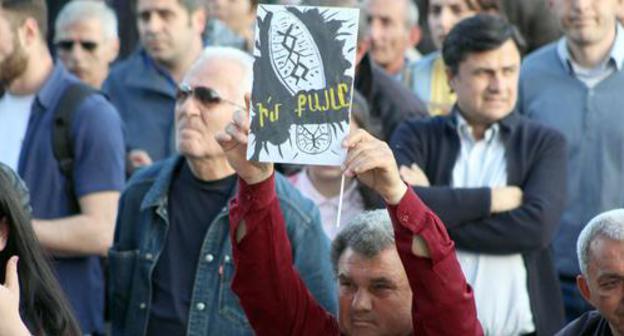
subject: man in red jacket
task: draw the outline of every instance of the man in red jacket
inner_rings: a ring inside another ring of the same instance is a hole
[[[348,176],[356,176],[358,180],[376,191],[387,203],[387,213],[371,212],[357,218],[354,231],[349,224],[343,230],[351,233],[339,235],[333,246],[333,258],[339,284],[340,313],[337,320],[316,303],[293,268],[290,246],[275,190],[272,164],[247,161],[245,156],[248,138],[249,123],[246,112],[239,111],[224,131],[216,136],[230,163],[240,177],[237,197],[232,201],[230,215],[232,246],[236,272],[231,288],[238,296],[250,322],[258,335],[482,335],[481,327],[477,319],[472,290],[466,282],[455,256],[454,245],[441,222],[400,178],[393,155],[387,144],[361,130],[352,134],[343,141],[348,150],[344,173]],[[390,226],[391,220],[395,233],[384,235],[383,225]],[[361,244],[368,235],[371,244]],[[373,234],[362,234],[361,230],[370,230]],[[373,250],[361,247],[375,245]]]

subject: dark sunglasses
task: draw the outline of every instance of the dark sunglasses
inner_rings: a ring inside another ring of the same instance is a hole
[[[65,51],[70,51],[74,48],[74,44],[80,44],[83,50],[85,50],[89,52],[93,52],[97,49],[98,45],[96,42],[88,41],[82,41],[66,40],[56,41],[55,46],[59,49]]]
[[[183,83],[178,86],[176,93],[176,100],[178,103],[182,103],[190,96],[194,96],[201,104],[205,105],[209,105],[223,103],[227,103],[240,108],[244,108],[242,106],[232,101],[222,98],[217,91],[211,88],[202,86],[191,87],[191,86],[185,83]]]

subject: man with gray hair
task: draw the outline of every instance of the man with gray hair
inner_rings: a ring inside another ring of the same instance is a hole
[[[214,139],[216,133],[223,130],[236,110],[244,109],[245,97],[251,91],[252,57],[237,49],[222,47],[210,47],[205,50],[183,78],[176,94],[175,119],[176,148],[180,155],[155,164],[136,173],[121,198],[113,249],[109,253],[111,282],[109,288],[112,325],[112,335],[252,335],[251,327],[230,286],[234,272],[231,244],[229,239],[228,200],[234,195],[236,178],[234,169],[229,165],[224,152]],[[281,199],[290,237],[295,266],[313,295],[329,311],[336,312],[335,288],[328,259],[322,257],[329,253],[329,243],[322,229],[319,212],[312,202],[304,198],[280,175],[276,180],[278,197]]]
[[[577,276],[577,285],[581,295],[598,311],[591,311],[584,314],[572,322],[557,334],[557,336],[587,335],[596,336],[620,336],[624,335],[624,209],[615,209],[601,214],[593,218],[581,232],[577,242],[577,253],[581,274]]]
[[[87,84],[95,88],[100,89],[109,72],[109,66],[117,57],[120,46],[117,29],[118,22],[114,11],[101,1],[91,0],[76,0],[68,3],[61,11],[55,21],[55,28],[54,45],[59,58],[70,72]]]
[[[482,335],[483,331],[477,319],[473,294],[463,275],[455,254],[454,246],[442,223],[401,179],[392,152],[386,143],[361,130],[353,132],[342,142],[349,152],[343,166],[345,176],[358,178],[359,182],[371,188],[383,198],[387,205],[387,211],[368,212],[347,226],[335,239],[332,257],[338,283],[339,314],[337,318],[321,307],[311,295],[293,266],[292,241],[285,221],[284,200],[278,198],[280,178],[275,174],[272,163],[253,162],[246,160],[249,126],[248,111],[238,110],[224,131],[215,136],[230,164],[239,177],[237,195],[230,205],[230,231],[236,273],[232,282],[232,289],[238,296],[256,335],[401,335]]]
[[[369,28],[367,36],[370,40],[370,51],[374,61],[378,64],[390,75],[411,87],[407,81],[413,77],[406,73],[409,68],[408,64],[419,59],[420,55],[414,56],[415,46],[421,40],[421,30],[418,24],[418,9],[412,0],[367,0],[365,13]]]

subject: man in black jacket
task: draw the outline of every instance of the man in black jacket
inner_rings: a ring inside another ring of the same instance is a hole
[[[513,112],[516,101],[520,60],[515,29],[502,18],[486,15],[477,15],[456,25],[444,41],[443,53],[450,85],[457,94],[458,100],[450,115],[423,121],[409,121],[399,126],[392,138],[392,147],[405,180],[412,185],[417,193],[443,220],[458,249],[458,257],[468,281],[474,288],[478,314],[486,335],[520,335],[524,334],[551,335],[563,324],[562,302],[551,254],[551,240],[556,230],[565,200],[566,152],[564,137],[555,131],[532,122]]]

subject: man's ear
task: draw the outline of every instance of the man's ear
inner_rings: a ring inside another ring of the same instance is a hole
[[[422,31],[420,27],[418,26],[414,26],[409,29],[409,43],[410,47],[414,48],[418,45],[421,40],[422,36]]]
[[[449,86],[454,93],[455,91],[455,87],[454,89],[456,74],[454,74],[452,70],[447,66],[445,69],[447,80]]]
[[[585,300],[589,303],[593,305],[591,301],[591,293],[590,291],[588,282],[584,275],[578,275],[576,279],[577,286],[581,294]]]
[[[194,25],[200,33],[204,32],[207,22],[207,13],[205,8],[202,7],[197,9],[191,14],[191,21],[192,19]]]
[[[6,247],[8,241],[9,229],[9,228],[6,217],[2,217],[1,219],[0,217],[0,251],[3,251]]]

